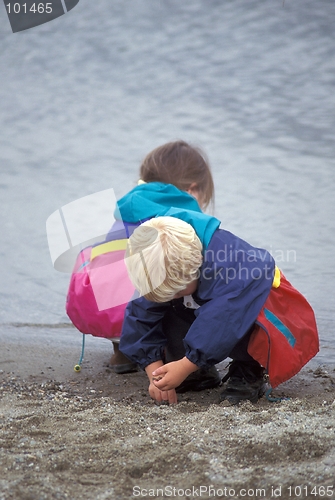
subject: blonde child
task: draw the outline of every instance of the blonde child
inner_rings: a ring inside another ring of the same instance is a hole
[[[276,266],[273,257],[265,250],[256,248],[231,233],[202,220],[208,216],[186,212],[155,218],[140,225],[130,238],[126,254],[126,264],[130,278],[140,294],[139,298],[128,304],[123,327],[120,348],[125,355],[145,369],[149,379],[149,394],[156,401],[177,402],[176,391],[190,375],[202,369],[206,370],[228,357],[233,359],[227,376],[228,382],[221,396],[234,404],[246,399],[255,402],[262,396],[266,387],[264,377],[266,371],[273,387],[293,376],[318,352],[318,335],[313,311],[304,297],[293,288]],[[197,307],[194,311],[194,318],[184,338],[184,353],[169,363],[164,357],[164,350],[169,348],[172,337],[166,337],[164,330],[164,319],[184,295],[191,296]]]

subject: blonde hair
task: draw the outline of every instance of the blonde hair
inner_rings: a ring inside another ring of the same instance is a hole
[[[166,302],[173,299],[176,294],[186,288],[188,284],[199,278],[199,269],[202,263],[202,244],[191,225],[177,218],[165,216],[154,218],[142,224],[134,231],[129,240],[127,248],[125,261],[130,279],[140,295],[154,302]]]
[[[214,207],[214,184],[208,159],[205,154],[199,147],[193,146],[179,139],[178,141],[170,142],[156,148],[147,155],[140,166],[140,178],[146,182],[160,182],[168,184],[172,184],[183,191],[188,191],[194,183],[201,199],[204,210],[210,204]]]

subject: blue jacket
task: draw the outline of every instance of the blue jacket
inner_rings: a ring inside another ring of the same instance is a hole
[[[234,347],[247,333],[254,323],[271,290],[275,267],[274,260],[266,250],[256,248],[226,230],[216,229],[204,250],[204,260],[201,267],[198,288],[193,297],[200,307],[194,311],[196,318],[184,339],[187,358],[200,367],[207,368],[225,359]],[[162,326],[163,319],[171,303],[153,303],[142,297],[129,302],[126,310],[120,345],[121,351],[130,359],[144,368],[155,361],[163,359],[163,353],[166,342]]]

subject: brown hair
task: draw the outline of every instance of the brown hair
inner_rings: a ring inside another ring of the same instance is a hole
[[[143,161],[140,168],[140,176],[143,181],[148,182],[160,182],[174,185],[181,190],[187,191],[194,183],[201,199],[203,207],[206,208],[209,204],[214,202],[214,185],[209,163],[204,153],[200,148],[190,145],[184,141],[180,141],[170,142],[158,147],[148,154]]]

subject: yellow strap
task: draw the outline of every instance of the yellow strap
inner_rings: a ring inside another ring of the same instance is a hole
[[[275,273],[273,281],[272,287],[277,288],[280,286],[280,270],[276,265],[275,267]]]
[[[127,246],[128,240],[129,239],[121,239],[119,240],[109,241],[100,245],[93,247],[91,251],[91,257],[90,259],[91,261],[98,256],[110,252],[120,250],[125,250]]]

